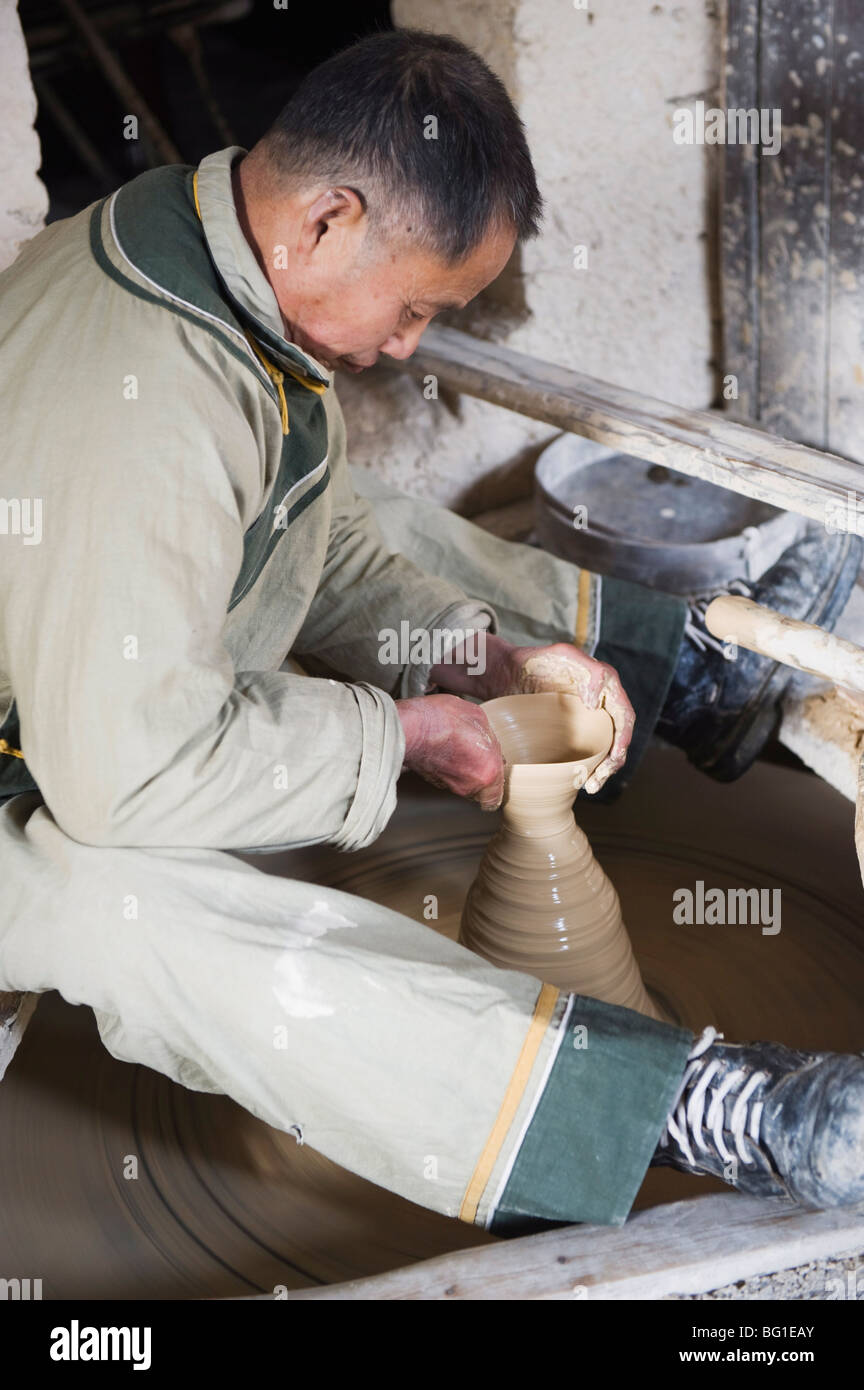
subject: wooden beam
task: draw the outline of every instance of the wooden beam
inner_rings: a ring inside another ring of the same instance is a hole
[[[596,441],[821,522],[843,508],[845,529],[864,535],[864,465],[798,444],[731,420],[724,412],[681,408],[467,335],[454,329],[430,328],[413,356],[398,367],[418,377],[435,376],[438,383]]]
[[[371,1301],[500,1301],[657,1300],[669,1295],[705,1292],[756,1275],[770,1274],[818,1259],[854,1253],[864,1248],[864,1207],[822,1212],[805,1211],[783,1198],[750,1198],[732,1193],[699,1197],[638,1212],[623,1227],[573,1226],[438,1257],[386,1274],[350,1282],[288,1292],[287,1301],[336,1300]],[[845,1296],[844,1292],[826,1289],[825,1298]]]
[[[161,164],[184,163],[183,157],[113,52],[101,36],[89,15],[77,0],[58,0],[73,25],[77,28],[95,60],[126,112],[135,114]]]

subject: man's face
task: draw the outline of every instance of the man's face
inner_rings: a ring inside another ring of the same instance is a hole
[[[413,245],[407,236],[388,240],[371,238],[367,217],[354,213],[320,220],[315,237],[309,236],[302,248],[302,273],[283,286],[276,277],[274,287],[286,324],[286,336],[331,371],[338,367],[355,373],[375,364],[380,352],[399,360],[411,356],[430,320],[444,308],[463,307],[503,271],[516,241],[511,230],[490,232],[472,254],[455,268]]]

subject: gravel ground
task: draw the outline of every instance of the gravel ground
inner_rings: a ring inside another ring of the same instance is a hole
[[[748,1301],[809,1301],[864,1300],[864,1252],[842,1259],[829,1259],[817,1261],[770,1275],[757,1276],[704,1293],[692,1295],[671,1295],[667,1301],[743,1300]]]

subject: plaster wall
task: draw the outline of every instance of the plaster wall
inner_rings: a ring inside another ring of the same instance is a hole
[[[547,210],[542,236],[518,250],[503,277],[472,306],[441,321],[534,355],[685,406],[706,407],[715,395],[716,292],[711,273],[716,147],[676,145],[672,137],[672,112],[679,106],[716,99],[720,77],[720,21],[715,0],[670,5],[641,0],[595,0],[590,8],[578,8],[569,0],[393,0],[394,22],[453,34],[477,49],[504,80],[525,124]],[[361,378],[341,376],[337,387],[347,416],[352,461],[381,474],[398,487],[471,513],[524,494],[537,453],[555,430],[465,396],[425,400],[420,384],[380,366]],[[584,247],[588,266],[576,268],[575,247]]]
[[[0,261],[0,270],[11,264],[23,243],[42,228],[48,208],[48,195],[38,175],[41,159],[39,140],[33,127],[36,111],[36,100],[29,72],[27,52],[16,7],[10,0],[0,0],[0,90],[3,94],[3,120],[0,124]]]

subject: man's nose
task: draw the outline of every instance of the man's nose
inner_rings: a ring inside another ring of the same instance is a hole
[[[425,322],[409,329],[392,334],[380,347],[379,351],[398,360],[403,360],[411,356],[416,349],[424,331],[428,324]]]

